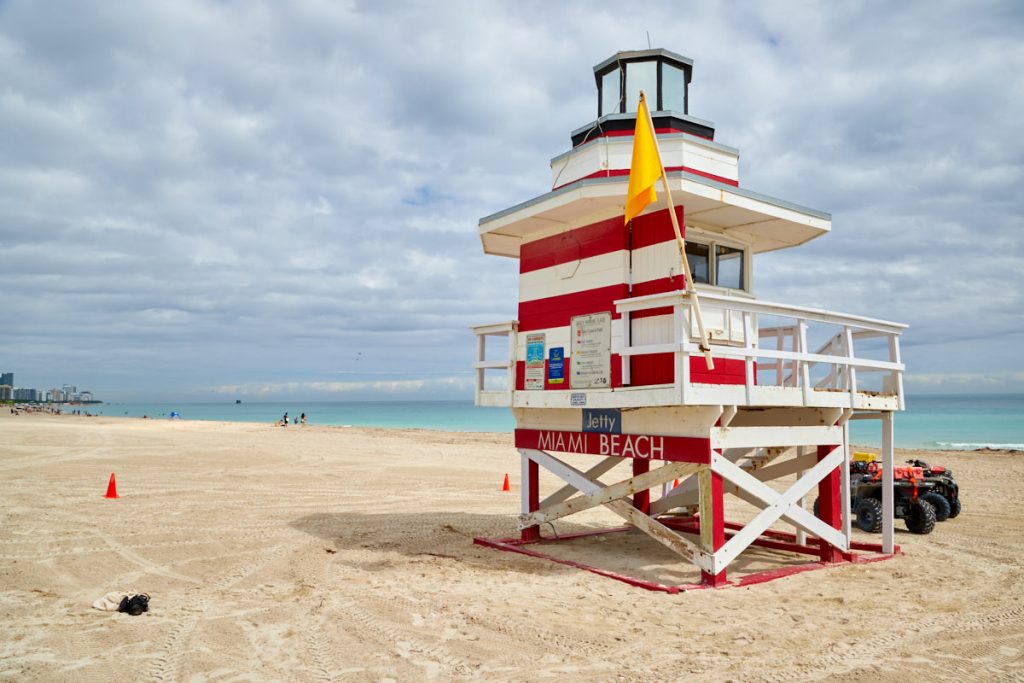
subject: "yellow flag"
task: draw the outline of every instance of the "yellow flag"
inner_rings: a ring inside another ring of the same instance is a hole
[[[655,185],[661,176],[662,169],[648,112],[645,96],[641,93],[636,122],[631,166],[625,211],[625,223],[641,213],[646,206],[657,199]]]

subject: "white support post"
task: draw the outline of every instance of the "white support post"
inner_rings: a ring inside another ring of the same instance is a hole
[[[745,399],[746,405],[753,405],[753,400],[752,394],[755,382],[754,375],[753,357],[749,354],[744,357],[745,383]],[[751,314],[748,312],[742,312],[742,318],[744,329],[744,348],[749,352],[753,352],[753,332],[751,320]],[[777,360],[778,365],[781,367],[781,360]]]
[[[851,364],[846,366],[846,373],[851,409],[856,407],[857,381],[856,367],[852,363],[854,357],[853,336],[851,328],[845,325],[843,333],[844,337],[845,356],[851,361]]]
[[[882,484],[883,522],[882,529],[883,538],[882,547],[884,553],[892,554],[895,548],[894,539],[894,431],[893,412],[886,411],[881,414],[882,436],[882,446],[881,450],[883,475]]]
[[[721,428],[728,428],[738,412],[737,406],[733,405],[729,405],[727,406],[723,406],[720,421]]]
[[[485,387],[485,369],[481,367],[476,367],[476,376],[475,395],[474,400],[475,404],[479,404],[480,400],[480,395]],[[477,361],[482,363],[485,359],[486,353],[486,335],[477,334]]]
[[[623,349],[626,350],[631,347],[631,312],[627,310],[623,312],[621,317],[622,331],[622,340]],[[631,383],[631,356],[627,354],[620,355],[621,369],[621,378],[623,386],[629,386]]]
[[[843,428],[843,463],[841,473],[841,484],[842,527],[844,535],[849,539],[852,533],[851,489],[850,484],[850,466],[851,452],[849,441],[849,425],[848,418],[852,411],[846,411],[842,424]]]
[[[802,528],[795,526],[796,541],[798,545],[807,545],[807,534]],[[807,452],[805,447],[797,447],[796,452],[797,459],[800,460],[804,458]],[[797,503],[801,508],[805,508],[805,497],[801,496],[797,502]],[[805,470],[801,469],[796,474],[796,478],[798,482],[804,475]]]
[[[515,390],[516,384],[516,356],[517,344],[518,324],[513,322],[508,333],[508,360],[509,364],[507,372],[507,388],[511,404],[511,398]]]
[[[795,325],[790,328],[791,350],[795,355],[799,348],[799,337],[797,329]],[[793,359],[791,367],[790,374],[793,388],[794,387],[798,386],[799,378],[799,362]]]
[[[890,334],[888,338],[889,352],[889,361],[902,364],[901,358],[901,354],[898,335],[894,334]],[[897,394],[899,409],[904,411],[905,407],[903,385],[903,373],[899,370],[894,370],[891,375],[894,378],[895,390]]]
[[[810,405],[812,388],[810,382],[810,374],[808,362],[804,360],[799,361],[800,381],[803,398],[803,403],[805,406]],[[798,340],[800,353],[805,354],[809,352],[807,338],[807,323],[802,319],[797,322],[798,332]]]
[[[784,360],[778,359],[776,367],[776,386],[784,386]],[[784,350],[784,336],[781,328],[777,328],[776,333],[776,349],[780,351]]]
[[[674,337],[673,341],[677,349],[674,354],[675,401],[679,405],[685,405],[690,382],[690,372],[689,357],[682,347],[684,340],[688,338],[688,332],[684,331],[689,329],[690,323],[689,316],[685,314],[683,303],[676,303],[673,307],[673,319]]]
[[[520,448],[521,464],[521,475],[520,479],[521,499],[521,504],[520,509],[521,515],[525,515],[529,514],[529,466],[530,460],[526,450]]]

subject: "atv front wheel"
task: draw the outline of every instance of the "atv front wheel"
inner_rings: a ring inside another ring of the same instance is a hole
[[[960,514],[962,509],[961,502],[959,498],[955,498],[948,501],[951,509],[949,516],[950,519],[955,518]]]
[[[942,494],[932,491],[921,496],[921,499],[931,503],[935,510],[936,522],[945,522],[951,515],[951,506],[948,500]]]
[[[912,533],[924,535],[932,532],[936,523],[936,519],[935,508],[928,502],[920,498],[909,503],[909,509],[905,521],[908,530]]]
[[[882,527],[883,512],[882,503],[878,499],[872,498],[866,498],[861,501],[858,506],[856,512],[856,522],[858,527],[863,531],[871,533],[876,533],[880,531]]]

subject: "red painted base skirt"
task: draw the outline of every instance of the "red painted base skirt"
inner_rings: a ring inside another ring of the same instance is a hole
[[[883,554],[881,544],[857,542],[851,542],[851,549],[867,554],[843,553],[843,561],[830,563],[818,561],[800,565],[781,567],[748,574],[739,579],[715,586],[700,583],[673,585],[662,584],[539,552],[526,547],[540,541],[563,541],[611,533],[628,532],[632,527],[625,526],[559,535],[558,537],[539,537],[535,540],[525,541],[518,538],[492,539],[480,537],[474,538],[474,544],[503,551],[518,553],[587,571],[648,590],[671,594],[700,589],[750,586],[809,571],[853,563],[859,564],[872,563],[888,559],[893,556]],[[796,535],[769,529],[751,544],[755,546],[816,556],[820,553],[820,539],[810,537],[806,546],[796,545]],[[699,533],[699,521],[695,519],[674,520],[665,518],[658,520],[675,530],[690,533]],[[726,522],[726,529],[741,529],[742,525]],[[899,546],[895,546],[895,554],[902,554]],[[726,533],[727,538],[734,534]]]

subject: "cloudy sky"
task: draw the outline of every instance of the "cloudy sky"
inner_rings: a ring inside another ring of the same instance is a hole
[[[570,131],[593,120],[597,108],[592,66],[621,50],[662,46],[695,59],[690,114],[716,122],[718,141],[740,148],[742,186],[833,214],[833,232],[806,247],[758,257],[754,285],[760,298],[907,322],[904,351],[910,392],[1024,391],[1024,217],[1024,10],[1016,2],[561,2],[50,2],[0,0],[0,370],[13,370],[17,385],[42,388],[73,382],[109,400],[276,398],[463,398],[471,395],[472,325],[515,317],[515,261],[481,254],[477,219],[549,190],[548,159],[568,149]]]

